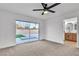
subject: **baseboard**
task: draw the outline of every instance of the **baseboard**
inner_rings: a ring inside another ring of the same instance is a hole
[[[17,45],[15,44],[11,44],[9,45],[8,45],[0,47],[0,49],[12,47]],[[38,41],[47,41],[59,44],[63,44],[64,43],[56,42],[44,39],[40,39],[42,40],[35,40]],[[36,41],[31,41],[31,42],[35,42]],[[23,44],[27,43],[25,42],[26,43],[21,43]],[[26,42],[29,43],[30,43],[30,42]],[[16,44],[19,45],[21,44]],[[79,49],[79,46],[78,47]]]
[[[52,42],[58,44],[62,44],[63,46],[64,43],[53,41],[49,41],[51,40],[43,39],[46,41]]]
[[[17,44],[11,44],[9,45],[0,47],[0,49],[12,47],[16,45]]]
[[[41,39],[42,41],[47,39]]]

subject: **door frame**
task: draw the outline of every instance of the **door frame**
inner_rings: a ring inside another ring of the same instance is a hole
[[[76,18],[77,21],[78,19],[77,17],[72,17],[74,18],[69,18],[64,20],[63,23],[63,42],[65,45],[65,40],[64,42],[65,38],[65,34],[64,36],[65,30],[65,20]],[[77,40],[76,44],[76,48],[79,48],[78,43],[78,25],[77,26],[77,39],[75,40]],[[77,24],[78,24],[78,20],[77,22]]]
[[[15,21],[19,21],[31,23],[39,24],[39,26],[38,31],[39,29],[38,34],[38,39],[36,41],[40,40],[40,23],[36,22],[29,21],[21,20],[17,20]],[[29,36],[30,38],[30,34],[29,32]],[[29,31],[30,31],[30,30],[29,29]]]

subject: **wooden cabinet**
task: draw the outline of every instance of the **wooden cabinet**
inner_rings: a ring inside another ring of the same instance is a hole
[[[76,42],[77,40],[77,33],[65,33],[65,40],[73,41]]]

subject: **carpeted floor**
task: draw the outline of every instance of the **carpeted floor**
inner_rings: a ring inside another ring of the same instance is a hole
[[[75,48],[71,46],[65,45],[67,44],[63,45],[56,43],[45,41],[35,41],[37,42],[26,43],[14,46],[15,47],[4,48],[6,49],[0,49],[0,55],[5,56],[79,56],[79,49],[77,48]]]
[[[77,42],[69,41],[65,40],[64,42],[66,46],[69,46],[75,48],[77,46]]]

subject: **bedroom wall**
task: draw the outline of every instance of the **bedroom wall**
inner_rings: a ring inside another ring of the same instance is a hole
[[[78,22],[78,26],[76,27],[78,27],[77,32],[78,36],[77,34],[77,39],[78,43],[77,41],[77,46],[79,46],[79,35],[78,37],[79,33],[79,11],[69,11],[71,12],[64,13],[58,16],[54,17],[51,18],[46,21],[46,38],[47,40],[59,43],[64,44],[64,30],[63,21],[67,19],[77,17]]]
[[[19,14],[14,13],[4,10],[0,10],[0,48],[3,48],[16,45],[16,20],[19,19],[17,20],[22,20],[27,21],[40,23],[40,39],[45,39],[45,25],[43,20],[31,17]]]

